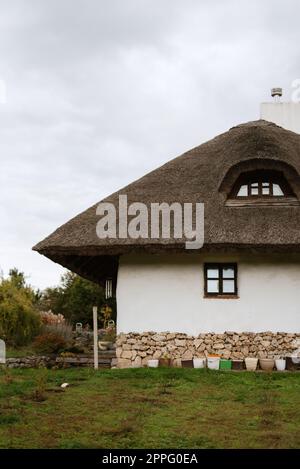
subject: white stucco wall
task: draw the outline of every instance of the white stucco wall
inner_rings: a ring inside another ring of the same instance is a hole
[[[262,103],[260,110],[260,118],[274,123],[288,130],[298,133],[300,133],[300,103],[286,102],[272,102],[268,103]]]
[[[123,332],[163,331],[182,332],[195,335],[201,332],[248,331],[258,332],[267,331],[300,332],[300,259],[295,257],[289,258],[285,256],[262,257],[206,256],[185,254],[168,256],[150,255],[132,255],[122,256],[120,260],[117,289],[118,333]],[[208,299],[203,297],[204,289],[203,262],[238,262],[238,299]]]

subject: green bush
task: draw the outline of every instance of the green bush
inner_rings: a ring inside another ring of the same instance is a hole
[[[27,345],[39,332],[41,323],[39,314],[35,311],[34,304],[34,299],[31,291],[29,287],[20,286],[13,278],[2,280],[0,284],[0,336],[9,344],[15,346]]]

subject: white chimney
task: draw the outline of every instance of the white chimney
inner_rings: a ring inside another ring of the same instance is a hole
[[[260,107],[260,118],[267,121],[273,122],[278,125],[284,128],[300,134],[300,102],[281,102],[281,98],[283,93],[282,88],[271,88],[271,95],[273,99],[273,102],[262,103]]]

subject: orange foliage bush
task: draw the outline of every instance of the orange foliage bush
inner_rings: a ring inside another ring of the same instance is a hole
[[[33,344],[34,349],[38,352],[47,354],[52,353],[57,353],[63,350],[67,345],[65,339],[59,334],[52,332],[44,332],[36,337]]]

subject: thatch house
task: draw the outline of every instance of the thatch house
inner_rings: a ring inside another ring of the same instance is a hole
[[[296,348],[295,338],[299,337],[300,315],[299,299],[300,285],[300,136],[269,122],[260,120],[237,126],[176,158],[105,199],[117,207],[120,194],[127,195],[128,203],[142,202],[148,206],[152,203],[204,203],[205,216],[203,248],[187,250],[185,245],[186,237],[153,239],[122,237],[100,239],[95,229],[100,217],[96,212],[97,204],[66,223],[33,248],[40,253],[86,278],[102,283],[111,278],[117,301],[118,358],[120,366],[140,365],[150,358],[168,354],[174,358],[187,358],[215,351],[226,357],[265,356],[282,355]]]

